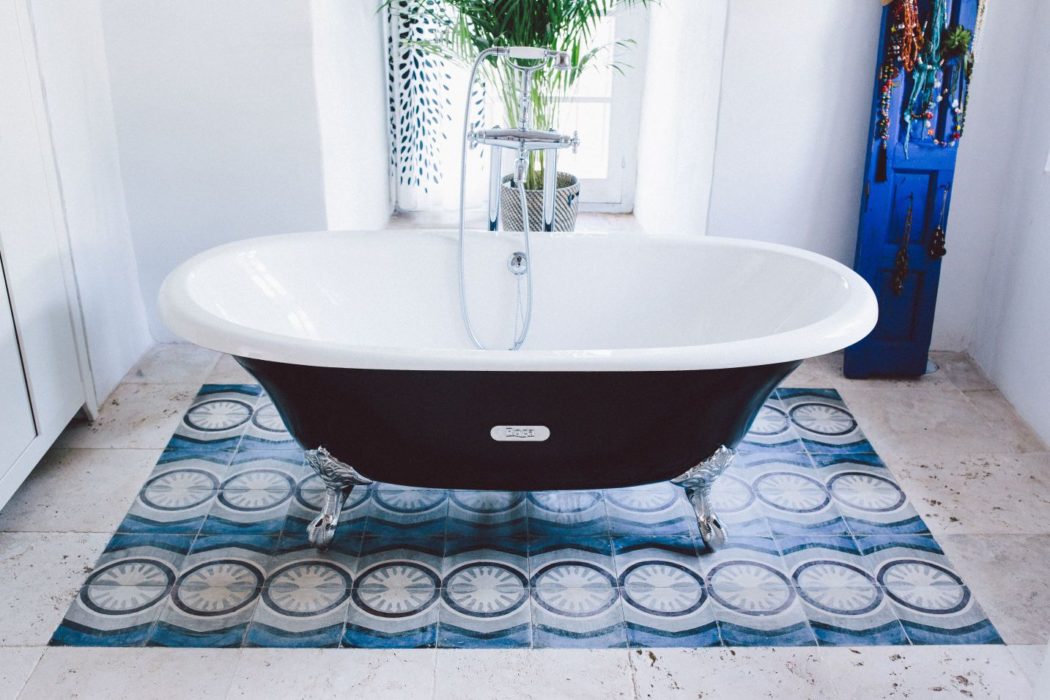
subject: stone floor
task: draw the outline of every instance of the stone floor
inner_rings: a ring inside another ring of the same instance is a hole
[[[839,355],[808,360],[787,382],[794,387],[834,387],[839,391],[1001,633],[1007,646],[636,650],[538,651],[208,650],[49,648],[44,646],[201,384],[249,381],[232,359],[184,345],[161,345],[152,350],[109,399],[95,424],[73,424],[0,514],[0,698],[111,697],[315,697],[323,691],[379,697],[705,697],[709,694],[724,697],[1031,697],[1050,632],[1050,451],[1016,414],[1007,401],[964,355],[934,354],[941,370],[916,381],[852,381],[841,378]]]

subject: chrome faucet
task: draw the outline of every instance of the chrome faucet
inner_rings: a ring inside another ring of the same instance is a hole
[[[472,130],[467,137],[472,145],[485,145],[491,147],[489,202],[488,209],[490,230],[497,230],[499,223],[499,196],[501,180],[501,149],[508,148],[516,151],[515,176],[517,181],[523,181],[530,151],[545,151],[544,170],[543,227],[545,231],[554,231],[555,196],[557,187],[557,150],[570,147],[575,152],[579,144],[578,134],[568,136],[554,132],[531,129],[531,83],[533,73],[549,65],[557,70],[568,70],[571,66],[568,52],[530,47],[497,47],[481,52],[475,61],[476,66],[490,56],[506,57],[521,77],[521,89],[518,126],[511,128],[499,128]],[[537,61],[531,65],[522,65],[523,60]]]

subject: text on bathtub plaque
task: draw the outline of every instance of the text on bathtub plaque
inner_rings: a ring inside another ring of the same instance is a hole
[[[495,441],[516,442],[539,442],[546,441],[550,436],[550,431],[548,427],[540,425],[496,425],[490,431],[490,435]]]

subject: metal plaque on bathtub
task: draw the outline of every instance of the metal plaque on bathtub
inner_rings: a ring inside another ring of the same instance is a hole
[[[509,442],[539,442],[546,441],[550,436],[550,431],[548,427],[540,425],[496,425],[490,431],[490,435],[493,440]]]

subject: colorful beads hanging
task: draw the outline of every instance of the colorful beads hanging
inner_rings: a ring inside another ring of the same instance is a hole
[[[931,138],[935,136],[933,120],[939,89],[941,85],[939,75],[943,61],[941,54],[941,41],[942,33],[948,26],[948,13],[947,0],[931,0],[931,14],[925,34],[925,41],[917,63],[912,73],[912,89],[903,116],[905,126],[904,141],[904,153],[906,158],[911,138],[913,121],[918,120],[924,123],[927,133]]]
[[[968,86],[972,74],[973,62],[972,44],[973,34],[969,29],[959,25],[953,25],[948,31],[942,46],[942,58],[946,66],[950,66],[951,74],[950,84],[944,88],[942,95],[936,99],[941,103],[945,98],[949,99],[953,116],[953,129],[946,143],[934,138],[935,144],[943,146],[955,146],[962,135],[965,123],[965,112],[969,96]]]
[[[917,0],[896,0],[888,15],[889,23],[885,58],[880,71],[880,103],[876,129],[880,144],[877,158],[875,182],[884,182],[887,178],[888,145],[892,122],[891,111],[893,92],[902,65],[909,71],[913,69],[923,42],[922,34],[918,18]]]

